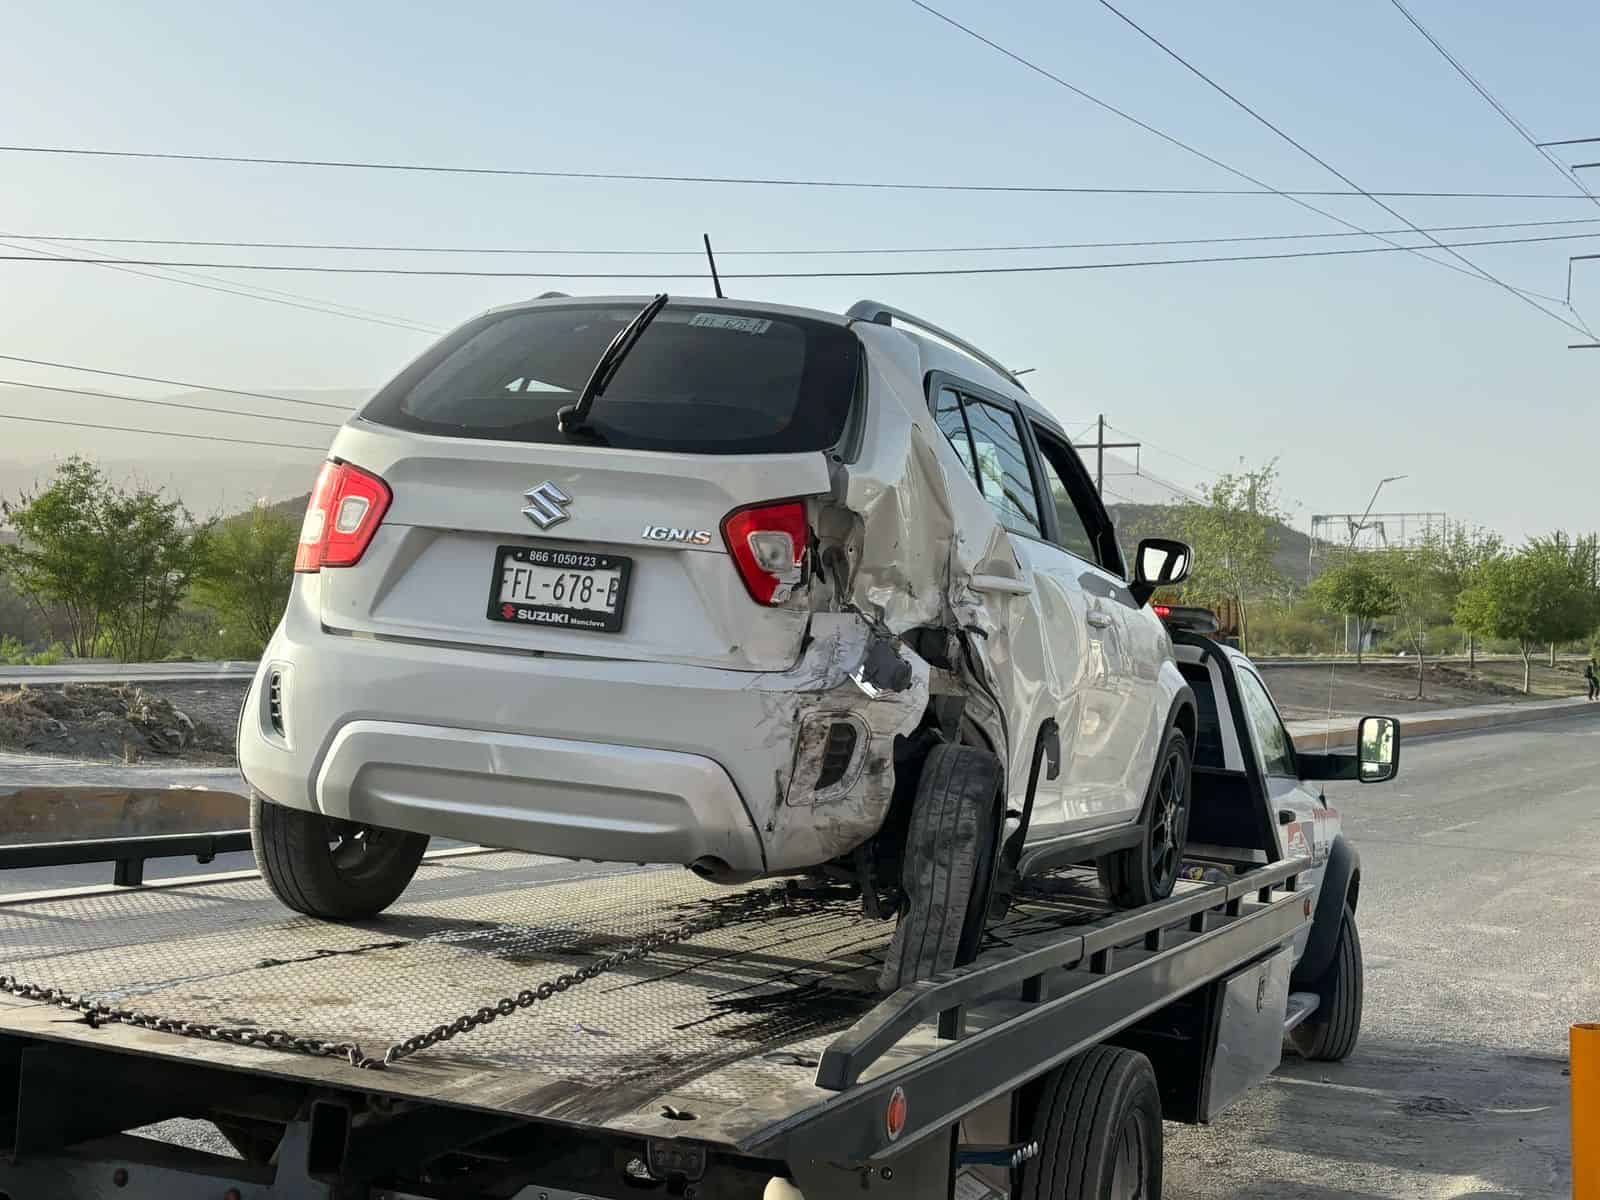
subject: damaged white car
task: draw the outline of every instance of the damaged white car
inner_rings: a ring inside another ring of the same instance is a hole
[[[238,737],[260,869],[277,896],[297,911],[340,920],[375,915],[404,891],[431,835],[578,859],[679,864],[721,882],[821,870],[861,883],[868,913],[899,916],[882,979],[890,987],[943,970],[975,953],[985,918],[1021,876],[1057,863],[1097,861],[1112,898],[1129,907],[1166,896],[1179,872],[1187,824],[1196,707],[1148,596],[1186,573],[1190,551],[1179,542],[1142,542],[1130,579],[1109,520],[1062,428],[997,361],[933,325],[867,301],[842,316],[763,303],[548,297],[480,315],[419,357],[338,432],[306,512],[290,603],[251,688]]]

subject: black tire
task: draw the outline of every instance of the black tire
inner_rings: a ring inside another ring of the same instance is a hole
[[[1154,1071],[1144,1055],[1127,1049],[1101,1045],[1090,1048],[1046,1076],[1034,1104],[1030,1138],[1039,1144],[1039,1154],[1022,1166],[1019,1200],[1159,1200],[1162,1188],[1163,1129],[1160,1096]]]
[[[943,744],[935,746],[924,761],[909,822],[901,873],[904,901],[878,980],[885,994],[916,980],[929,978],[976,955],[985,919],[998,842],[999,806],[1003,803],[1001,767],[994,754],[969,746]]]
[[[1192,760],[1188,740],[1179,728],[1172,728],[1158,758],[1142,820],[1142,837],[1137,845],[1101,858],[1097,863],[1101,883],[1114,905],[1125,909],[1138,908],[1169,897],[1178,877],[1187,836],[1192,797]]]
[[[1302,1057],[1315,1061],[1341,1061],[1352,1053],[1359,1039],[1364,999],[1364,963],[1354,912],[1346,903],[1332,960],[1320,979],[1311,986],[1321,999],[1317,1010],[1291,1033],[1292,1044]]]
[[[252,845],[259,870],[275,895],[288,907],[304,914],[327,919],[346,920],[369,918],[384,910],[403,893],[416,871],[430,839],[425,835],[333,819],[311,812],[279,806],[255,794],[251,804]]]

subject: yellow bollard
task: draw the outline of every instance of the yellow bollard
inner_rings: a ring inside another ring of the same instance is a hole
[[[1600,1200],[1600,1023],[1574,1024],[1570,1031],[1570,1072],[1572,1123],[1572,1160],[1573,1200]]]

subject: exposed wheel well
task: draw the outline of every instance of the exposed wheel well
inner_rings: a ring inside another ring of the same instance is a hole
[[[1180,699],[1174,720],[1174,724],[1182,731],[1192,751],[1197,743],[1197,715],[1194,704]]]

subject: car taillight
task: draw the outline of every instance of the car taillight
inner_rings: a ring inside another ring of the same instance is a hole
[[[748,592],[757,603],[770,606],[782,603],[803,580],[804,557],[809,533],[804,504],[797,500],[756,505],[736,510],[723,519],[721,530]]]
[[[359,561],[381,522],[392,497],[389,487],[382,479],[347,463],[331,461],[324,463],[311,496],[300,534],[294,565],[295,572],[315,572],[322,568],[351,566]]]
[[[1154,612],[1159,618],[1164,619],[1170,616],[1171,612],[1171,607],[1167,605],[1157,604],[1152,606]]]

